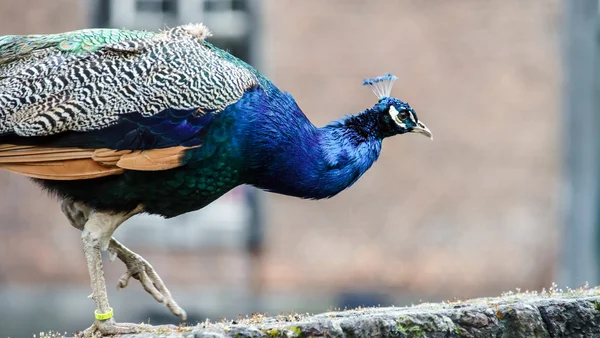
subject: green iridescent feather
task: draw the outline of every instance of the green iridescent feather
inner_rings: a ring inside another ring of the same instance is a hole
[[[158,33],[153,32],[125,30],[115,29],[85,29],[77,31],[69,32],[59,34],[41,35],[14,35],[0,36],[0,66],[22,58],[28,58],[36,55],[36,53],[41,53],[45,56],[49,53],[61,54],[70,53],[78,54],[96,50],[105,45],[126,40],[135,40],[150,37]]]

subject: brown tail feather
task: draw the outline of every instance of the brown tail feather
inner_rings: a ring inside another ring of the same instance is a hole
[[[103,149],[57,148],[30,146],[24,146],[0,144],[0,169],[2,169],[29,177],[52,180],[81,180],[121,174],[126,170],[155,171],[172,169],[181,166],[184,152],[188,148],[180,146],[176,147],[139,151]]]
[[[89,179],[121,174],[125,171],[117,167],[110,167],[104,166],[90,159],[77,159],[75,160],[42,162],[34,163],[6,163],[0,164],[0,168],[8,171],[33,178],[53,180],[78,180]]]

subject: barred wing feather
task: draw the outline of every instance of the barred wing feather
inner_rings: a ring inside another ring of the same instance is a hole
[[[85,131],[101,129],[116,123],[121,115],[129,113],[139,113],[145,116],[152,116],[168,108],[179,109],[199,108],[215,112],[240,99],[247,89],[258,84],[259,80],[254,72],[224,58],[204,41],[209,32],[203,25],[185,25],[155,34],[129,33],[130,38],[103,44],[78,42],[74,52],[69,51],[69,43],[76,39],[61,40],[49,38],[31,47],[19,50],[16,46],[21,46],[32,38],[5,38],[0,41],[0,127],[0,133],[15,133],[21,136],[39,136],[50,135],[66,131]],[[90,34],[88,29],[79,34]]]

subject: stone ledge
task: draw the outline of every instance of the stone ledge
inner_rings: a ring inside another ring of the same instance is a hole
[[[541,293],[508,293],[498,298],[482,298],[465,301],[434,303],[426,303],[408,307],[362,308],[353,310],[337,311],[314,315],[283,315],[272,317],[257,315],[235,321],[223,321],[215,323],[201,323],[196,326],[183,328],[176,332],[171,330],[122,336],[129,338],[183,337],[188,338],[209,337],[213,338],[228,337],[242,338],[251,337],[505,337],[576,337],[600,335],[600,288],[563,291],[553,290]]]

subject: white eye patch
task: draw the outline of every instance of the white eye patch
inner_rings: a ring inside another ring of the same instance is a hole
[[[393,120],[401,127],[406,129],[406,126],[399,117],[399,113],[395,107],[394,106],[390,106],[389,111],[389,113]]]

